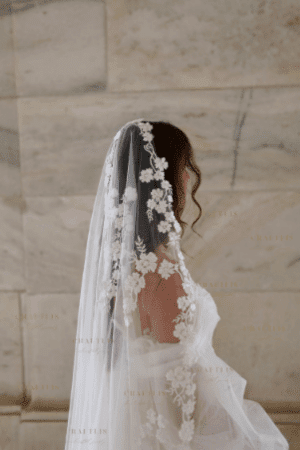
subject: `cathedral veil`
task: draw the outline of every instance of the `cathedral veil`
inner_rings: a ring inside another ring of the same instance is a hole
[[[87,243],[78,314],[72,384],[65,450],[229,450],[288,450],[287,441],[271,421],[263,429],[259,419],[263,416],[262,408],[254,402],[242,400],[246,381],[217,356],[212,347],[212,336],[220,317],[213,299],[207,291],[193,281],[186,267],[180,247],[181,228],[173,212],[173,190],[164,173],[168,166],[167,158],[158,158],[155,149],[151,123],[142,118],[125,124],[113,138],[107,153],[95,199]],[[168,318],[167,302],[174,304],[173,341],[158,340],[159,333]],[[197,389],[197,379],[203,390]],[[211,370],[217,366],[225,370]]]

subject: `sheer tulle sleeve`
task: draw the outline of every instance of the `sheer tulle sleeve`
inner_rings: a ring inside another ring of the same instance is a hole
[[[150,321],[152,334],[158,341],[162,343],[166,342],[170,343],[175,342],[179,342],[179,339],[175,337],[173,333],[176,325],[174,320],[181,312],[177,304],[177,299],[186,294],[182,287],[182,282],[179,273],[174,273],[176,274],[170,275],[168,279],[161,278],[159,283],[154,293],[150,308]]]
[[[159,343],[176,343],[180,341],[173,333],[176,325],[174,320],[181,312],[177,304],[177,299],[186,294],[182,286],[182,281],[180,276],[177,272],[171,275],[166,279],[156,272],[151,272],[145,275],[145,286],[139,294],[139,302],[141,326],[143,334],[151,334]],[[167,258],[160,258],[158,266],[165,259],[171,261]]]
[[[145,286],[138,295],[138,304],[140,320],[142,334],[151,334],[150,310],[150,306],[155,296],[155,292],[158,285],[161,279],[161,278],[157,273],[149,272],[144,276],[145,282]]]

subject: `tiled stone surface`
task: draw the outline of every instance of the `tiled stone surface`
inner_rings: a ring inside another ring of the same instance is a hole
[[[299,145],[300,141],[299,123],[300,117],[300,91],[296,88],[247,90],[241,97],[241,90],[191,91],[111,94],[107,93],[82,96],[29,99],[19,100],[20,145],[22,165],[22,182],[25,196],[74,195],[95,194],[99,181],[104,160],[114,135],[123,124],[137,118],[170,121],[186,133],[194,149],[196,160],[202,172],[200,191],[282,189],[298,189],[300,185],[299,169],[300,165]]]
[[[20,420],[20,415],[0,415],[0,448],[4,450],[20,450],[19,444]]]
[[[21,402],[22,392],[23,394],[22,375],[22,350],[21,331],[19,317],[19,303],[18,294],[13,292],[0,292],[0,405],[6,405]]]
[[[67,422],[59,422],[57,423],[53,422],[49,423],[45,422],[22,422],[20,429],[20,443],[19,450],[63,450],[64,448],[66,431],[67,431]]]
[[[19,144],[18,121],[17,101],[14,99],[0,99],[0,195],[8,198],[13,197],[19,197],[21,194],[20,159],[19,154]]]
[[[8,196],[0,197],[0,227],[1,231],[0,236],[0,290],[9,290],[7,291],[24,289],[25,282],[24,279],[24,262],[23,239],[22,212],[24,209],[24,199],[19,196],[12,195]]]
[[[11,13],[11,4],[9,0],[2,0],[0,4],[0,40],[1,44],[0,51],[0,97],[6,97],[15,95],[15,64],[13,48],[14,47],[13,36],[13,23]]]
[[[247,381],[245,394],[247,398],[257,401],[300,402],[299,369],[300,350],[299,346],[300,332],[300,314],[299,294],[283,292],[259,293],[249,293],[217,292],[212,288],[208,288],[216,302],[221,319],[218,324],[213,339],[214,348],[218,356],[225,361]]]
[[[249,291],[271,290],[288,291],[299,290],[300,284],[299,274],[300,238],[299,232],[300,208],[300,193],[296,191],[278,191],[276,192],[247,192],[227,194],[201,193],[196,197],[203,210],[203,217],[196,223],[194,228],[203,238],[194,233],[191,228],[187,228],[182,240],[182,249],[190,256],[185,256],[187,265],[193,278],[205,287],[210,286],[223,289]],[[191,206],[191,199],[189,202],[190,214],[185,221],[190,224],[196,219],[199,210],[195,204]]]
[[[17,3],[13,3],[14,23],[14,39],[16,74],[16,87],[17,95],[21,97],[50,95],[60,94],[67,95],[78,93],[92,92],[104,89],[106,84],[105,14],[104,3],[100,1],[84,1],[40,2],[31,2],[27,6],[24,2],[18,10]]]
[[[14,95],[15,89],[14,70],[16,70],[16,89],[19,96],[51,95],[59,93],[89,92],[105,88],[107,76],[109,89],[113,91],[167,89],[184,89],[259,85],[291,85],[299,83],[299,69],[295,61],[297,57],[297,13],[292,0],[288,0],[283,4],[274,3],[266,6],[259,6],[253,1],[240,3],[239,8],[218,2],[200,3],[195,0],[164,3],[154,2],[146,5],[142,0],[134,3],[107,1],[107,24],[105,24],[105,5],[102,1],[61,2],[41,1],[12,1],[12,10],[14,27],[12,36],[12,24],[9,2],[4,2],[1,11],[3,48],[0,57],[2,61],[2,89],[4,95]],[[106,69],[106,50],[108,65]]]
[[[24,213],[24,244],[26,251],[26,261],[27,273],[26,277],[27,293],[72,292],[79,292],[81,284],[89,226],[94,202],[94,196],[78,196],[76,197],[31,197],[26,199],[27,207]]]
[[[27,394],[31,401],[26,410],[46,410],[50,408],[59,410],[68,406],[71,389],[75,344],[77,320],[79,305],[79,295],[65,294],[50,294],[31,296],[22,294],[22,309],[23,313],[25,378],[25,383]]]
[[[257,85],[261,86],[298,84],[300,76],[298,63],[300,43],[299,26],[299,9],[294,1],[259,3],[254,0],[242,0],[237,3],[232,1],[223,2],[215,0],[208,2],[201,2],[197,0],[159,1],[146,2],[142,0],[117,2],[113,0],[108,0],[108,59],[109,89],[116,91],[135,91],[162,89],[185,89]]]
[[[231,182],[234,187],[241,190],[279,189],[286,190],[299,187],[300,173],[300,152],[299,148],[300,132],[299,126],[300,112],[294,101],[300,101],[300,92],[298,88],[270,89],[256,89],[246,91],[241,102],[240,111],[237,120],[238,125],[234,128],[230,123],[226,124],[232,132],[237,133],[236,147],[234,151],[234,156],[233,174]],[[271,104],[272,113],[269,109]]]

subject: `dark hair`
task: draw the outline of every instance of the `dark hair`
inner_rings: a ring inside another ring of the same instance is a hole
[[[159,158],[165,157],[168,163],[168,167],[165,171],[165,179],[171,183],[173,190],[173,208],[175,216],[180,225],[183,229],[182,236],[188,223],[181,220],[181,215],[184,208],[180,205],[184,197],[183,178],[183,173],[185,169],[189,169],[196,177],[191,194],[193,200],[200,209],[198,216],[192,225],[191,229],[200,218],[202,213],[202,208],[195,198],[195,194],[201,183],[201,172],[195,161],[193,149],[188,138],[184,132],[177,127],[168,122],[162,121],[155,122],[150,120],[149,122],[153,127],[152,132],[154,136],[153,140],[156,152]],[[198,232],[193,231],[201,237]]]

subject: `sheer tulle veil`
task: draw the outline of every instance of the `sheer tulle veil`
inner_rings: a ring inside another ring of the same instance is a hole
[[[164,175],[168,165],[167,158],[157,156],[153,140],[153,125],[142,118],[125,124],[114,137],[107,152],[95,198],[87,242],[78,313],[71,395],[65,446],[64,450],[186,450],[200,449],[211,450],[288,450],[287,442],[272,422],[268,422],[259,407],[242,399],[246,381],[216,355],[212,346],[212,336],[220,317],[215,303],[208,292],[192,280],[180,248],[181,228],[173,212],[173,188]],[[172,292],[179,292],[174,301],[180,312],[173,321],[175,342],[160,342],[155,335],[155,323],[163,323],[164,307],[151,292],[151,283],[155,278],[161,280],[166,301],[172,301]],[[210,370],[217,366],[225,370]]]

